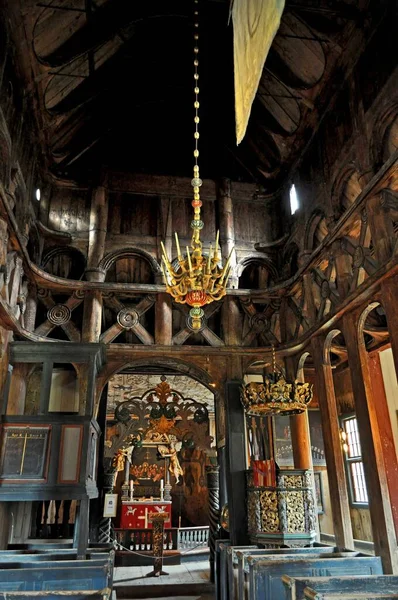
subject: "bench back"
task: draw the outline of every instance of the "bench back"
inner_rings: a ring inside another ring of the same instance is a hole
[[[306,587],[312,588],[320,593],[361,593],[365,592],[390,593],[394,592],[398,593],[398,576],[391,575],[385,575],[363,576],[357,577],[353,576],[331,577],[291,577],[284,575],[282,578],[286,593],[286,600],[304,600],[305,596],[304,591]]]
[[[20,563],[21,565],[25,563],[40,562],[69,561],[77,561],[76,554],[60,552],[55,553],[51,552],[37,554],[17,553],[0,553],[0,567],[1,569],[4,563]],[[109,553],[101,553],[88,554],[87,560],[92,561],[101,561],[105,562],[109,560]]]
[[[47,600],[61,600],[65,598],[69,600],[110,600],[112,596],[109,587],[102,590],[81,590],[74,592],[63,590],[50,592],[42,591],[14,592],[12,591],[5,594],[7,600],[16,599],[24,599],[43,598]]]
[[[305,588],[305,598],[308,600],[390,600],[394,600],[398,599],[398,593],[392,592],[391,594],[387,594],[374,592],[367,592],[355,594],[325,594],[321,593],[319,594],[310,588]]]
[[[231,598],[237,597],[241,600],[245,599],[245,589],[246,579],[249,572],[249,568],[247,560],[249,556],[260,560],[265,559],[269,556],[280,555],[309,555],[322,556],[325,554],[332,554],[338,552],[337,548],[332,546],[319,546],[315,547],[288,548],[270,549],[259,549],[251,550],[245,549],[239,550],[235,553],[237,565],[237,588],[236,595]],[[350,556],[354,552],[347,551]]]
[[[352,556],[342,558],[337,554],[314,558],[309,555],[305,557],[291,556],[279,557],[275,560],[264,560],[249,562],[249,600],[273,600],[284,597],[284,585],[282,581],[282,575],[289,575],[293,577],[315,576],[331,576],[350,575],[354,576],[363,575],[382,575],[382,567],[380,557]]]
[[[112,581],[112,570],[109,564],[102,564],[96,567],[88,566],[84,566],[60,567],[56,562],[49,568],[37,568],[37,564],[32,568],[0,569],[0,591],[43,591],[66,590],[72,591],[77,590],[97,590],[111,587]]]

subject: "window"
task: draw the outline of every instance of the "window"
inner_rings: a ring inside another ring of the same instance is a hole
[[[299,207],[299,203],[295,185],[293,184],[290,189],[290,203],[291,215],[295,214]]]
[[[342,420],[342,427],[341,436],[343,443],[343,447],[348,477],[351,500],[352,504],[368,505],[368,497],[361,453],[361,447],[356,417],[347,417]]]

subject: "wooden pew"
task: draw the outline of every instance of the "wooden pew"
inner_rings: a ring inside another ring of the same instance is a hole
[[[249,600],[276,600],[285,596],[282,575],[289,575],[295,577],[314,576],[331,576],[350,575],[354,576],[363,575],[382,575],[382,567],[380,557],[358,556],[350,556],[340,557],[337,553],[330,555],[320,555],[316,558],[291,555],[270,557],[265,560],[256,560],[256,557],[248,557],[249,579]]]
[[[77,561],[76,554],[54,553],[52,552],[35,554],[15,553],[10,554],[0,550],[0,568],[2,568],[3,563],[23,563],[65,561]],[[86,560],[90,561],[107,561],[109,558],[109,553],[101,553],[88,554]]]
[[[226,600],[226,580],[225,567],[226,547],[230,545],[230,540],[226,539],[215,540],[215,596],[216,600]],[[222,564],[223,559],[224,563]]]
[[[37,598],[43,598],[47,600],[59,600],[63,598],[67,598],[71,600],[116,600],[116,595],[108,588],[101,590],[83,590],[72,592],[65,590],[61,590],[52,592],[38,591],[6,592],[5,597],[9,600],[14,599],[19,600]]]
[[[337,594],[318,594],[313,590],[306,588],[305,598],[313,600],[355,600],[386,600],[390,599],[390,600],[398,598],[398,594],[394,593],[388,594],[367,592],[362,594],[343,594],[345,595]]]
[[[348,594],[367,593],[371,594],[372,592],[389,594],[394,592],[398,594],[398,576],[391,575],[379,575],[354,577],[356,576],[328,577],[292,577],[285,575],[281,578],[285,587],[286,600],[304,600],[305,596],[304,590],[307,588],[315,589],[321,598],[324,593],[332,594],[337,593],[343,595]]]
[[[249,551],[247,552],[259,551],[258,546],[254,545],[248,545],[246,546],[229,546],[226,550],[226,563],[227,579],[228,599],[231,600],[234,598],[237,598],[237,579],[234,574],[237,561],[236,553],[239,551]]]
[[[237,595],[230,597],[242,600],[247,600],[248,596],[248,578],[249,570],[247,560],[249,556],[254,557],[258,560],[265,558],[270,555],[313,555],[334,554],[338,553],[338,548],[331,546],[318,546],[316,547],[288,548],[272,549],[267,550],[263,549],[251,550],[238,550],[236,553],[236,559],[235,578],[237,572]],[[346,551],[340,556],[355,555],[359,555],[354,551]]]

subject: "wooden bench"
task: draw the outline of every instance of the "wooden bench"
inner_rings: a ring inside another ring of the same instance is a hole
[[[323,600],[380,600],[384,599],[386,600],[390,599],[390,600],[398,598],[398,594],[394,593],[389,594],[366,592],[362,594],[323,594],[319,595],[313,590],[306,588],[305,597],[306,599],[317,600],[320,598]]]
[[[398,594],[398,576],[391,575],[379,575],[354,577],[356,576],[328,577],[292,577],[285,575],[281,578],[285,587],[286,596],[286,600],[304,600],[305,596],[304,589],[309,588],[314,589],[319,594],[319,598],[323,598],[323,594],[339,594],[339,595],[363,593],[382,593],[389,594],[394,592]]]
[[[315,547],[292,548],[274,549],[257,549],[252,551],[248,550],[238,550],[236,553],[236,562],[234,565],[234,577],[237,578],[236,595],[230,598],[239,598],[239,600],[247,600],[248,596],[248,583],[249,567],[247,561],[249,556],[259,560],[265,559],[269,556],[294,555],[314,555],[316,556],[325,554],[328,555],[338,553],[338,548],[330,546],[319,546]],[[347,551],[339,554],[343,556],[359,554],[353,551]]]
[[[35,591],[7,592],[3,594],[0,588],[0,600],[3,600],[3,596],[7,600],[15,599],[17,600],[37,598],[42,598],[48,600],[58,600],[63,597],[69,600],[116,600],[116,595],[107,588],[102,590],[78,590],[73,592],[62,590],[51,592]]]
[[[350,575],[354,576],[363,575],[382,575],[382,567],[380,557],[358,556],[349,555],[341,558],[338,553],[321,556],[314,558],[309,555],[305,557],[301,556],[287,555],[283,557],[279,556],[267,557],[267,560],[256,560],[256,557],[248,557],[249,579],[249,600],[276,600],[285,596],[282,576],[287,575],[300,577],[309,576],[331,576]]]
[[[4,552],[0,552],[0,568],[2,568],[3,563],[28,563],[45,562],[68,561],[77,561],[76,554],[71,553],[65,554],[64,552],[56,553],[51,552],[35,554],[17,553],[8,553]],[[88,554],[86,560],[91,562],[94,561],[105,561],[109,560],[109,553],[105,553],[101,552],[101,553]]]

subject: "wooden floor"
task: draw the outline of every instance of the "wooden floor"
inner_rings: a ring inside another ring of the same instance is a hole
[[[214,600],[213,587],[209,579],[209,561],[204,561],[182,563],[181,565],[170,565],[164,564],[164,569],[169,575],[156,578],[147,576],[151,571],[152,567],[115,567],[114,586],[118,598],[141,599],[155,598],[167,600],[175,597],[181,600]]]

